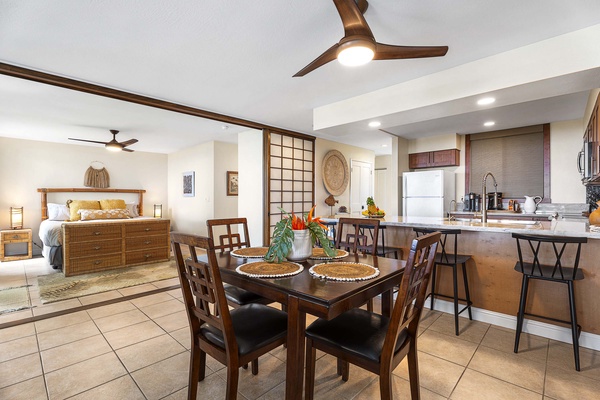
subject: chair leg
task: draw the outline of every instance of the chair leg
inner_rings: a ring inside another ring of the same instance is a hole
[[[470,298],[470,294],[466,269],[466,263],[463,263],[462,266],[463,277],[464,283],[465,292],[465,296],[467,303],[467,309],[470,321],[471,319],[472,321],[472,314],[471,305],[472,303]]]
[[[453,291],[454,313],[455,331],[455,335],[459,337],[459,317],[458,310],[459,306],[458,299],[458,295],[457,272],[457,266],[456,264],[452,267],[453,269],[453,287],[454,285]]]
[[[226,398],[224,399],[229,400],[237,400],[237,394],[239,378],[239,368],[237,367],[228,366],[227,369]]]
[[[380,393],[380,400],[393,400],[392,383],[392,371],[386,371],[381,373],[379,377]]]
[[[407,357],[408,357],[409,379],[410,383],[411,395],[411,400],[416,400],[420,399],[420,392],[419,375],[418,360],[417,347],[416,338],[411,340],[410,347]]]
[[[569,300],[570,306],[571,322],[572,336],[573,344],[573,348],[575,363],[576,370],[580,371],[579,343],[579,335],[577,321],[575,302],[573,281],[568,281]]]
[[[252,368],[252,373],[253,375],[257,375],[258,373],[258,358],[251,361]]]
[[[341,367],[342,375],[341,373],[342,379],[342,381],[347,382],[349,379],[349,362],[342,360],[341,363]]]
[[[192,343],[192,346],[190,358],[189,372],[188,387],[188,400],[195,400],[197,395],[198,382],[204,379],[205,371],[205,361],[206,353],[205,353]]]
[[[306,360],[305,383],[305,400],[312,400],[314,396],[315,368],[316,354],[316,348],[314,348],[312,344],[312,340],[307,338],[306,343]],[[339,359],[338,361],[338,369],[339,367]]]
[[[518,354],[519,343],[523,325],[524,315],[526,305],[529,279],[527,275],[523,275],[520,301],[518,314],[517,317],[517,321],[515,341],[514,352]]]
[[[436,288],[437,265],[435,264],[434,264],[431,277],[432,286],[431,287],[431,297],[430,310],[434,310],[434,303]]]

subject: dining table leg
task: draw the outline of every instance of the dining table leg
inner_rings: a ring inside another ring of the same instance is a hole
[[[306,313],[299,310],[299,298],[292,296],[288,296],[287,310],[288,316],[287,348],[286,367],[286,387],[285,398],[288,400],[301,400],[303,392],[304,362],[305,352],[305,340],[304,333],[306,326]]]
[[[381,295],[381,301],[382,315],[388,317],[390,317],[393,306],[393,290],[394,289],[383,292]]]

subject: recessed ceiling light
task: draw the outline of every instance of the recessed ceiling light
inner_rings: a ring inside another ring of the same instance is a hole
[[[495,98],[491,97],[484,97],[486,98],[482,98],[479,100],[477,102],[478,105],[487,105],[491,104],[495,102]]]
[[[488,127],[496,125],[495,124],[495,122],[493,121],[487,121],[489,122],[485,122],[484,125],[484,126]]]
[[[369,122],[368,126],[374,128],[381,126],[381,122],[377,121],[372,121],[370,122]]]
[[[385,144],[382,144],[381,147],[386,147],[389,145]]]

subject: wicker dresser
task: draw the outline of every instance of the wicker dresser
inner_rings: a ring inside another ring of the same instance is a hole
[[[170,221],[165,219],[144,219],[140,220],[133,220],[105,221],[94,223],[67,223],[62,225],[63,243],[63,271],[65,276],[69,276],[92,272],[96,272],[140,264],[164,261],[168,260],[170,255],[170,243],[169,239]]]

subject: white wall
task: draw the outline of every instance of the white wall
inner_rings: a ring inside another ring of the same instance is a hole
[[[322,168],[322,161],[327,152],[331,150],[337,150],[341,152],[346,159],[349,169],[351,164],[351,160],[361,161],[371,163],[374,167],[375,159],[374,151],[317,138],[315,144],[315,201],[317,206],[316,213],[319,216],[328,216],[330,213],[330,208],[323,202],[329,195],[323,183]],[[341,206],[345,206],[350,210],[350,184],[345,192],[338,196],[334,196],[339,202],[333,209],[334,213]]]
[[[585,187],[581,182],[581,178],[576,166],[576,158],[583,145],[583,140],[584,124],[582,119],[552,123],[550,126],[551,172],[551,198],[553,203],[586,203],[586,191]]]
[[[238,134],[238,143],[239,185],[238,208],[238,216],[247,218],[250,237],[250,243],[254,246],[263,246],[263,201],[264,185],[263,180],[264,176],[263,171],[263,135],[262,131],[250,130]]]
[[[221,142],[214,142],[214,175],[215,179],[214,186],[214,218],[234,218],[238,216],[238,196],[227,196],[227,171],[238,171],[238,145],[236,144]]]
[[[109,172],[111,188],[126,189],[145,189],[144,206],[144,214],[151,217],[153,210],[153,204],[163,203],[163,211],[169,206],[167,192],[167,156],[162,154],[139,152],[123,152],[115,153],[106,151],[103,147],[51,143],[0,137],[0,227],[5,228],[9,226],[9,206],[24,206],[24,227],[33,228],[33,241],[41,245],[38,233],[41,220],[41,197],[38,188],[82,188],[86,170],[93,161],[100,161]],[[97,198],[95,194],[80,193],[67,195],[48,194],[48,202],[64,203],[68,198]],[[129,201],[138,200],[136,195],[123,194],[118,196]],[[34,254],[40,254],[40,249],[34,245]]]
[[[172,229],[182,232],[206,236],[208,232],[206,224],[207,219],[237,217],[238,196],[227,196],[226,176],[227,171],[238,171],[237,145],[228,143],[214,141],[205,143],[168,155],[168,175],[169,211],[167,216],[171,219]],[[183,172],[195,171],[195,197],[184,197],[182,193],[182,182]]]
[[[199,235],[207,235],[206,220],[213,218],[214,214],[214,142],[205,143],[168,155],[168,187],[169,207],[167,217],[171,219],[172,230]],[[182,193],[183,172],[195,171],[195,197],[184,197]]]

